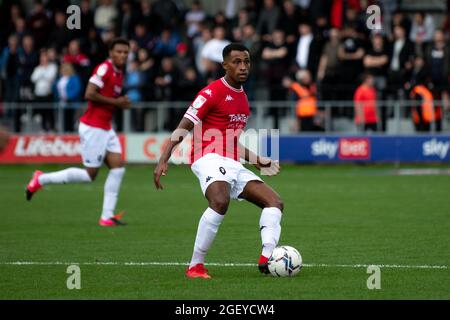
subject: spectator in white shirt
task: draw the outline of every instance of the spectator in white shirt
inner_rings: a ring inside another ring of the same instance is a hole
[[[306,23],[299,23],[299,31],[300,37],[297,44],[297,48],[295,60],[298,68],[301,69],[308,69],[312,75],[316,75],[319,62],[321,54],[321,45],[319,41],[313,35],[311,26]]]
[[[205,20],[206,16],[206,15],[201,6],[200,1],[195,1],[194,0],[191,6],[191,10],[190,10],[186,13],[185,20],[187,27],[187,33],[188,37],[192,38],[198,35],[200,31],[200,29],[199,24]]]
[[[100,0],[100,5],[96,8],[94,16],[94,24],[98,31],[102,32],[112,27],[113,20],[118,16],[117,10],[112,0]]]
[[[42,128],[46,131],[50,131],[54,129],[54,122],[53,107],[51,103],[53,99],[52,88],[57,75],[57,67],[55,63],[50,63],[48,58],[47,51],[42,51],[40,54],[40,64],[32,71],[31,80],[34,84],[34,92],[36,101],[40,103],[35,111],[35,115],[38,115],[42,117]]]
[[[203,66],[208,78],[214,79],[221,76],[222,69],[221,64],[223,60],[222,56],[222,52],[226,45],[227,45],[231,42],[225,39],[225,29],[221,26],[215,26],[213,33],[213,38],[206,43],[202,49],[201,53],[202,61]]]
[[[419,12],[415,14],[410,34],[410,40],[419,44],[429,43],[433,40],[433,36],[435,29],[435,24],[433,19],[431,15],[427,15],[423,12]]]

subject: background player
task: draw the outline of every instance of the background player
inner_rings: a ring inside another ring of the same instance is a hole
[[[80,119],[79,132],[82,149],[82,157],[84,169],[74,167],[51,173],[44,173],[40,171],[35,171],[33,177],[27,186],[26,193],[27,200],[31,200],[33,194],[47,184],[60,184],[86,182],[94,181],[103,162],[107,165],[110,170],[104,186],[103,210],[99,222],[100,226],[112,226],[125,224],[119,220],[123,213],[113,215],[118,198],[120,187],[125,171],[121,155],[122,151],[119,140],[111,125],[111,121],[116,107],[124,109],[130,108],[131,104],[127,96],[120,96],[122,89],[123,75],[129,51],[129,44],[127,40],[121,39],[116,39],[111,42],[109,53],[109,59],[97,66],[89,80],[85,93],[85,97],[88,102],[88,108]]]
[[[279,240],[281,229],[280,223],[283,209],[283,204],[279,196],[255,174],[240,163],[238,159],[253,160],[257,168],[266,167],[270,175],[278,174],[279,164],[269,159],[257,156],[238,143],[239,136],[248,119],[249,113],[249,103],[241,84],[248,79],[250,67],[250,57],[249,50],[241,44],[233,43],[223,49],[223,67],[226,72],[225,76],[215,81],[200,91],[174,132],[170,142],[165,149],[154,171],[154,182],[157,189],[163,189],[159,178],[168,171],[168,161],[174,149],[194,127],[191,169],[198,178],[209,205],[201,217],[195,241],[194,250],[190,265],[186,272],[186,276],[192,278],[211,278],[204,266],[205,256],[211,245],[228,208],[230,198],[250,201],[263,209],[260,220],[260,226],[263,248],[258,265],[261,272],[268,273],[267,261]],[[220,131],[220,136],[210,137]]]

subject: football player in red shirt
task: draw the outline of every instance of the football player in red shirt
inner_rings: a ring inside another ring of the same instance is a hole
[[[362,84],[358,87],[354,94],[355,122],[358,128],[364,131],[377,131],[378,116],[377,107],[377,97],[376,90],[374,86],[374,79],[373,75],[369,74],[364,74]]]
[[[208,202],[208,207],[200,219],[192,258],[185,275],[190,278],[211,278],[204,266],[205,257],[214,239],[228,207],[230,199],[247,200],[263,209],[260,220],[260,226],[263,248],[258,264],[261,272],[268,273],[267,261],[278,242],[281,230],[280,224],[283,206],[280,196],[251,171],[246,168],[238,161],[242,158],[253,163],[259,169],[265,167],[269,176],[279,173],[279,162],[258,156],[238,143],[239,136],[246,124],[249,114],[249,104],[242,85],[247,79],[250,68],[250,54],[246,47],[237,43],[232,43],[223,49],[223,65],[226,75],[210,84],[199,92],[176,129],[172,134],[171,140],[165,149],[154,171],[154,182],[157,189],[163,189],[159,178],[167,173],[169,159],[174,149],[192,129],[194,129],[191,159],[192,163],[191,168],[199,180],[203,192]]]
[[[116,108],[129,109],[131,104],[127,96],[121,96],[124,69],[126,64],[129,50],[129,44],[127,40],[121,39],[116,39],[111,42],[108,59],[96,67],[89,81],[85,94],[85,98],[88,102],[88,107],[84,115],[80,118],[79,131],[84,169],[74,167],[51,173],[45,173],[36,170],[26,189],[26,197],[29,201],[34,194],[46,184],[60,184],[86,182],[93,182],[103,162],[110,168],[105,184],[104,189],[103,209],[99,222],[100,226],[115,226],[124,224],[120,219],[123,213],[114,214],[121,183],[125,170],[121,155],[122,151],[119,140],[111,125],[113,114]]]

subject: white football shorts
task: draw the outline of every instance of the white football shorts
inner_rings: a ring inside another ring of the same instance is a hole
[[[81,153],[84,166],[96,168],[101,167],[106,154],[106,152],[117,153],[121,154],[122,150],[120,142],[116,133],[113,129],[107,130],[102,129],[90,126],[80,122],[79,127],[79,133],[81,145]]]
[[[209,185],[216,181],[224,181],[230,184],[231,189],[230,194],[230,199],[245,200],[238,197],[243,191],[246,185],[250,181],[264,181],[251,171],[244,167],[241,163],[230,158],[224,157],[214,153],[209,153],[197,160],[192,164],[191,169],[199,180],[202,191],[204,195]]]

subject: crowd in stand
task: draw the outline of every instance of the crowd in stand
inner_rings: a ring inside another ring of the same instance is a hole
[[[72,2],[67,0],[35,0],[32,11],[25,11],[19,1],[3,1],[0,10],[0,49],[1,101],[0,116],[6,117],[8,112],[7,103],[25,101],[48,103],[54,101],[67,105],[73,114],[64,128],[69,131],[74,129],[73,121],[83,104],[83,92],[93,68],[107,57],[107,43],[116,37],[123,37],[130,40],[130,51],[124,84],[125,90],[132,101],[189,101],[202,86],[222,75],[220,63],[222,48],[231,42],[241,42],[250,49],[252,58],[252,74],[245,86],[250,100],[284,101],[313,95],[317,100],[352,100],[363,77],[371,75],[378,100],[414,98],[414,86],[422,85],[430,90],[434,99],[448,100],[450,63],[450,48],[448,41],[450,30],[450,16],[447,11],[439,23],[434,15],[423,12],[404,13],[396,5],[401,1],[351,0],[227,0],[227,9],[211,15],[203,9],[201,1],[190,1],[186,6],[182,1],[162,0],[118,0],[80,1],[81,26],[79,30],[69,30],[66,25],[67,18],[66,9]],[[366,26],[367,19],[366,8],[372,4],[378,4],[382,10],[382,28],[372,30]],[[53,105],[49,103],[49,108],[36,110],[35,115],[42,118],[42,126],[45,131],[54,131]],[[16,116],[15,130],[20,132],[20,117]],[[280,110],[275,109],[269,111],[277,118]],[[299,83],[304,91],[292,87],[293,83]],[[353,116],[353,108],[351,114],[339,113],[334,116]],[[318,110],[310,108],[313,118]],[[315,128],[304,123],[305,128]]]

